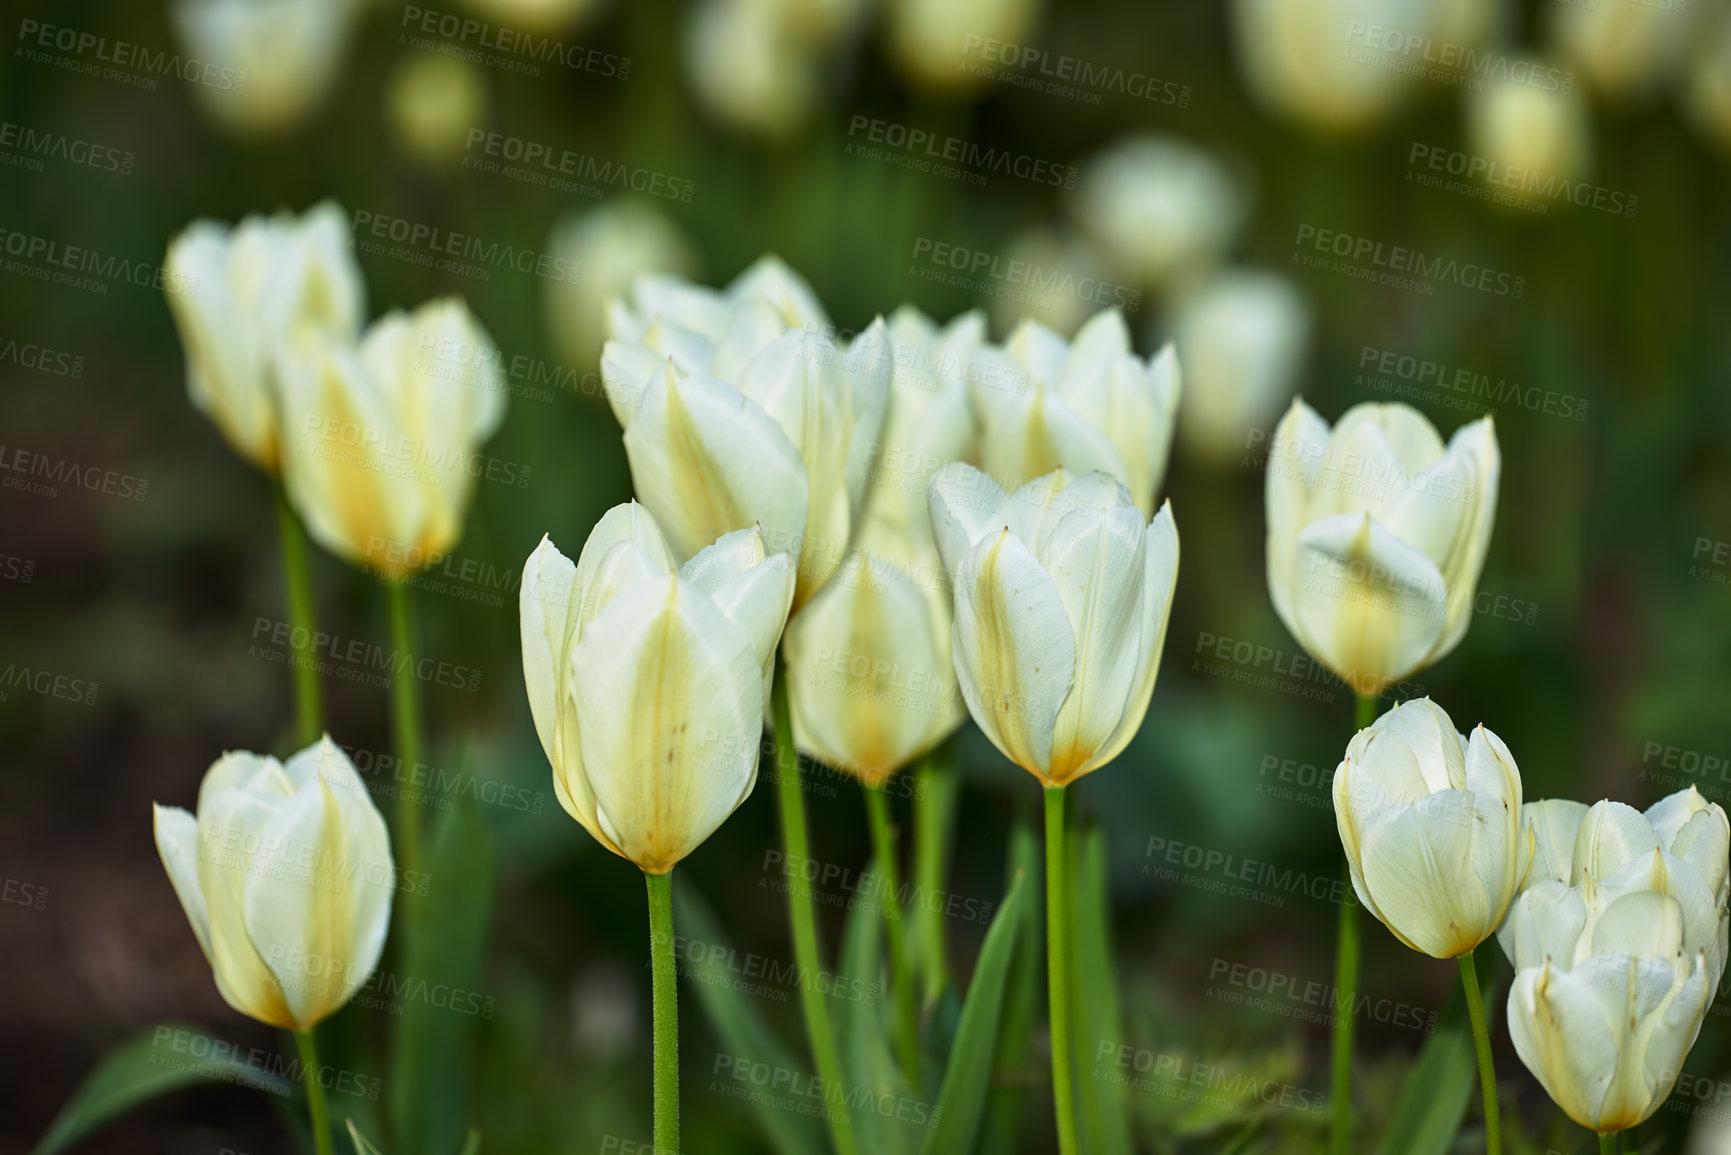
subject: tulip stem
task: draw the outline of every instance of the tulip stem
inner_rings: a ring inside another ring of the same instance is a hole
[[[285,603],[291,627],[290,640],[295,657],[292,663],[296,718],[297,748],[303,749],[317,742],[324,729],[322,688],[313,651],[315,630],[315,620],[308,545],[304,530],[289,502],[281,478],[274,478],[272,484],[282,559]]]
[[[1352,1079],[1354,1048],[1354,1016],[1350,1014],[1335,1015],[1332,1032],[1332,1063],[1330,1092],[1332,1115],[1329,1151],[1333,1155],[1351,1155]],[[1360,962],[1358,909],[1348,867],[1346,889],[1338,914],[1335,989],[1336,1006],[1355,1006]],[[1368,726],[1375,720],[1378,702],[1376,695],[1357,694],[1355,732]]]
[[[1601,1155],[1618,1155],[1618,1137],[1616,1133],[1602,1134],[1598,1136]]]
[[[383,583],[385,589],[394,667],[391,682],[394,727],[401,779],[397,808],[397,847],[404,875],[411,880],[419,878],[421,839],[421,808],[418,793],[409,787],[417,776],[421,758],[421,718],[419,696],[413,672],[412,613],[409,590],[405,582],[385,579]]]
[[[672,907],[671,871],[660,874],[645,873],[649,913],[652,976],[653,1145],[655,1152],[678,1153],[679,1147],[678,1053],[677,999]]]
[[[946,859],[959,784],[953,765],[946,756],[933,751],[924,757],[915,769],[914,818],[914,867],[916,894],[935,895],[943,889]],[[912,935],[924,984],[923,1001],[929,1004],[935,1001],[949,977],[942,904],[916,901],[912,914]]]
[[[1061,1155],[1074,1155],[1078,1150],[1075,1123],[1073,1076],[1073,1038],[1070,953],[1070,898],[1066,834],[1067,786],[1053,786],[1044,788],[1046,849],[1048,978],[1049,1013],[1056,1123]]]
[[[788,898],[796,965],[806,980],[799,983],[802,1009],[818,1075],[835,1094],[833,1101],[826,1095],[824,1114],[838,1155],[858,1155],[858,1148],[842,1093],[841,1064],[827,1005],[816,978],[823,973],[818,946],[815,911],[810,886],[797,869],[788,873]],[[774,723],[777,790],[786,863],[803,864],[809,857],[806,821],[797,750],[793,742],[791,714],[784,671],[775,679],[772,694]]]
[[[333,1150],[330,1137],[328,1108],[320,1077],[320,1069],[312,1030],[298,1031],[293,1032],[299,1054],[307,1097],[311,1127],[317,1155],[332,1155]]]
[[[883,785],[864,786],[873,850],[883,882],[884,897],[881,903],[885,920],[890,951],[896,1016],[896,1043],[904,1070],[913,1086],[919,1086],[919,1037],[916,999],[904,932],[900,877],[896,854],[896,842],[889,805]]]
[[[1484,1110],[1487,1155],[1501,1155],[1500,1118],[1491,1046],[1480,989],[1473,960],[1473,951],[1457,957],[1477,1054]]]

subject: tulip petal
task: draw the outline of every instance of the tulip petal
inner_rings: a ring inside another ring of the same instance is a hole
[[[966,463],[955,462],[941,468],[928,483],[928,506],[936,545],[953,582],[977,544],[992,533],[1006,529],[1019,534],[1022,528],[1018,508],[990,476]]]
[[[1587,925],[1589,914],[1580,892],[1555,879],[1542,879],[1518,898],[1499,932],[1499,941],[1510,960],[1518,970],[1541,965],[1549,959],[1566,968],[1573,963],[1577,945]]]
[[[1639,859],[1647,858],[1660,848],[1657,834],[1641,813],[1624,804],[1604,799],[1592,807],[1583,818],[1574,849],[1570,884],[1577,885],[1588,875],[1602,881],[1608,879],[1622,867]]]
[[[999,403],[986,414],[981,460],[988,474],[1008,488],[1019,488],[1060,468],[1074,475],[1104,470],[1128,485],[1132,479],[1127,466],[1110,438],[1049,389],[1039,387],[1025,393],[993,392]]]
[[[1494,526],[1500,478],[1500,455],[1492,419],[1488,416],[1456,430],[1449,443],[1448,457],[1467,461],[1468,492],[1461,499],[1466,509],[1445,562],[1440,567],[1450,595],[1448,626],[1432,651],[1432,662],[1450,653],[1463,637],[1472,618],[1473,603]]]
[[[1518,870],[1523,851],[1530,860],[1530,837],[1521,825],[1522,783],[1513,755],[1499,737],[1481,724],[1472,733],[1466,754],[1465,783],[1475,802],[1476,822],[1473,834],[1473,864],[1492,906],[1487,931],[1502,922],[1520,879]],[[1458,737],[1450,725],[1447,745],[1458,748]]]
[[[1358,823],[1363,877],[1377,915],[1404,944],[1437,958],[1454,958],[1476,947],[1495,927],[1504,911],[1494,907],[1474,868],[1475,799],[1470,792],[1453,790],[1436,793],[1417,803],[1387,809]]]
[[[1329,428],[1319,415],[1300,399],[1295,399],[1273,434],[1265,465],[1266,563],[1269,592],[1278,616],[1294,636],[1304,641],[1293,600],[1293,578],[1298,559],[1297,537],[1301,529],[1312,520],[1311,493],[1327,451]]]
[[[1031,319],[1024,319],[1012,332],[1005,342],[1006,350],[1027,368],[1036,387],[1056,386],[1062,379],[1070,354],[1069,346],[1060,335],[1044,325]]]
[[[184,808],[153,805],[153,825],[155,841],[165,869],[202,952],[208,961],[211,957],[208,911],[198,878],[198,831],[196,818]]]
[[[595,794],[598,825],[624,856],[649,873],[664,873],[704,841],[749,793],[755,779],[763,712],[761,668],[750,638],[693,585],[671,577],[624,593],[585,629],[572,655],[567,677],[577,714],[582,718],[582,756]]]
[[[220,761],[201,787],[197,818],[199,841],[198,864],[199,885],[209,913],[209,952],[220,992],[234,1008],[269,1025],[292,1028],[297,1023],[275,976],[245,930],[246,893],[259,875],[286,869],[280,850],[264,843],[264,835],[276,813],[287,804],[289,791],[251,786],[212,786],[210,778],[219,775]],[[256,755],[226,755],[223,762]]]
[[[1530,863],[1524,859],[1517,864],[1523,888],[1537,884],[1540,880],[1550,878],[1568,885],[1571,881],[1573,852],[1580,827],[1588,811],[1586,804],[1566,799],[1547,799],[1523,804],[1521,821],[1533,831],[1534,843]]]
[[[576,567],[546,535],[525,563],[519,591],[520,629],[525,681],[534,725],[549,761],[556,765],[554,741],[558,710],[558,678],[569,630],[574,621],[573,608],[577,595]]]
[[[1622,1010],[1615,1004],[1616,991],[1597,988],[1588,979],[1550,965],[1518,971],[1510,992],[1508,1010],[1509,1033],[1519,1056],[1558,1105],[1578,1123],[1595,1130],[1617,1069],[1622,1034],[1615,1027]]]
[[[1591,937],[1591,953],[1596,954],[1627,955],[1635,958],[1676,956],[1681,950],[1683,942],[1682,908],[1676,899],[1664,894],[1643,890],[1628,893],[1612,902],[1595,923]]]
[[[1672,842],[1670,853],[1693,867],[1703,879],[1708,893],[1714,896],[1718,904],[1723,905],[1726,898],[1727,871],[1731,869],[1731,833],[1724,811],[1715,805],[1710,809],[1698,811],[1680,829]]]
[[[1691,785],[1665,797],[1647,809],[1643,814],[1653,827],[1663,847],[1670,850],[1680,830],[1698,813],[1710,808],[1710,804],[1705,800],[1695,786]]]
[[[1146,714],[1159,671],[1175,588],[1180,556],[1179,539],[1169,502],[1164,504],[1146,530],[1145,538],[1141,603],[1137,631],[1139,640],[1138,683],[1129,696],[1116,730],[1082,769],[1086,773],[1105,765],[1117,757],[1135,736]]]
[[[955,589],[954,658],[958,682],[976,723],[1009,760],[1046,781],[1051,759],[1055,720],[1074,680],[1076,652],[1074,636],[1057,586],[1020,540],[1007,528],[979,542],[961,568]]]

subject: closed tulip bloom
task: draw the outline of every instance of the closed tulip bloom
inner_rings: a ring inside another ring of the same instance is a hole
[[[758,523],[771,549],[798,555],[795,609],[802,607],[840,565],[856,531],[870,473],[879,445],[890,379],[885,328],[881,319],[844,347],[829,339],[826,318],[807,287],[777,261],[761,262],[721,294],[662,277],[640,281],[634,307],[616,307],[601,367],[611,403],[621,422],[635,490],[666,533],[677,556],[687,557],[724,532]]]
[[[645,507],[630,502],[610,509],[591,533],[575,565],[545,537],[526,563],[519,597],[525,678],[535,727],[553,770],[556,795],[564,808],[601,844],[651,874],[664,874],[702,843],[750,793],[757,775],[761,731],[777,647],[793,593],[794,569],[787,554],[768,555],[755,527],[725,534],[677,569],[666,540]]]
[[[177,0],[172,19],[186,53],[213,67],[211,81],[189,85],[196,100],[222,129],[240,137],[269,137],[297,127],[326,96],[342,62],[358,6],[357,0]]]
[[[597,0],[465,0],[465,7],[485,18],[504,25],[511,30],[519,30],[549,36],[566,30],[583,20],[598,7]]]
[[[1037,226],[1013,235],[1002,248],[1003,267],[1025,269],[1028,283],[1063,287],[1089,284],[1110,292],[1109,300],[1130,311],[1140,306],[1142,290],[1111,284],[1112,275],[1088,242],[1074,231]],[[1075,333],[1096,309],[1094,294],[1071,291],[1047,291],[1031,293],[1008,293],[996,298],[991,305],[993,323],[999,331],[1009,331],[1029,319],[1065,336]]]
[[[607,333],[607,317],[611,302],[627,295],[638,278],[658,274],[690,275],[697,264],[692,246],[679,226],[663,210],[644,199],[611,199],[581,214],[565,217],[554,224],[548,250],[581,272],[574,280],[547,280],[543,289],[546,331],[565,362],[583,372],[586,383],[596,368]]]
[[[1414,88],[1404,57],[1370,38],[1368,29],[1383,31],[1397,45],[1410,35],[1424,35],[1432,30],[1435,8],[1434,0],[1310,0],[1301,4],[1283,0],[1234,0],[1231,23],[1239,67],[1251,92],[1272,110],[1315,131],[1340,135],[1364,131],[1384,120]]]
[[[1597,94],[1615,101],[1647,96],[1680,77],[1686,57],[1692,47],[1703,6],[1680,0],[1655,0],[1651,3],[1625,2],[1558,5],[1551,14],[1552,38],[1572,85],[1577,83],[1572,71],[1578,71]]]
[[[1062,787],[1121,754],[1141,724],[1155,684],[1179,562],[1179,543],[1169,504],[1149,523],[1126,488],[1108,473],[1075,476],[1061,469],[1006,495],[985,473],[958,462],[939,470],[929,489],[933,530],[955,594],[953,650],[958,682],[973,719],[1002,753],[1049,787]]]
[[[1590,167],[1589,111],[1585,94],[1574,88],[1553,90],[1512,79],[1508,74],[1485,78],[1484,86],[1465,95],[1468,143],[1474,155],[1488,159],[1501,179],[1512,170],[1520,170],[1536,188],[1551,182],[1575,182],[1585,177]],[[1547,65],[1522,62],[1522,66],[1543,73]]]
[[[924,89],[944,93],[972,92],[990,84],[999,71],[1010,68],[1005,63],[983,59],[978,46],[989,43],[1018,43],[1024,39],[1041,7],[1039,0],[889,0],[886,11],[888,45],[892,61],[906,79]]]
[[[1649,1118],[1670,1094],[1717,989],[1725,966],[1727,926],[1726,894],[1731,828],[1721,807],[1705,802],[1691,786],[1643,812],[1606,800],[1588,808],[1573,805],[1524,818],[1535,831],[1548,823],[1559,849],[1569,823],[1578,825],[1572,846],[1555,871],[1533,870],[1499,938],[1517,971],[1508,1002],[1510,1035],[1522,1060],[1572,1119],[1604,1135],[1626,1130]]]
[[[1698,130],[1705,133],[1721,150],[1731,151],[1731,15],[1720,15],[1705,27],[1690,60],[1683,90],[1683,105]]]
[[[429,302],[411,313],[392,312],[374,323],[357,348],[304,329],[278,358],[285,432],[284,478],[288,494],[314,538],[337,555],[393,578],[408,576],[445,555],[461,536],[464,515],[478,477],[488,472],[476,451],[503,420],[505,402],[498,350],[460,299]]]
[[[277,470],[280,456],[273,356],[294,328],[306,326],[326,329],[340,339],[352,339],[362,326],[365,289],[353,256],[346,218],[335,202],[324,202],[297,218],[285,212],[271,217],[253,216],[232,227],[210,220],[195,221],[171,243],[165,263],[169,273],[187,286],[187,292],[170,292],[167,299],[186,353],[189,397],[196,408],[207,414],[237,451],[266,470]]]
[[[1494,520],[1501,458],[1489,416],[1458,428],[1446,447],[1427,419],[1407,405],[1367,403],[1350,408],[1333,429],[1300,400],[1296,399],[1276,431],[1266,464],[1267,570],[1271,599],[1281,620],[1312,656],[1362,694],[1373,695],[1450,653],[1467,630]]]
[[[955,685],[950,642],[952,618],[948,582],[934,546],[926,496],[927,483],[940,466],[973,455],[974,433],[967,381],[1002,368],[978,360],[985,343],[984,318],[977,313],[964,314],[941,330],[915,308],[903,307],[891,318],[888,328],[893,374],[882,448],[868,493],[858,544],[835,576],[788,625],[786,648],[787,689],[798,746],[821,761],[854,773],[873,788],[943,740],[959,726],[966,712]]]
[[[1501,740],[1481,724],[1469,739],[1456,731],[1446,713],[1427,698],[1404,702],[1355,735],[1333,779],[1333,797],[1337,825],[1358,900],[1406,946],[1437,958],[1456,958],[1473,950],[1498,928],[1515,894],[1520,859],[1522,783],[1515,761]]]
[[[371,974],[383,950],[397,881],[386,826],[348,757],[327,737],[284,762],[247,752],[227,752],[208,769],[199,789],[196,815],[177,807],[153,806],[156,847],[223,997],[234,1009],[273,1026],[304,1032],[342,1007]]]
[[[1219,261],[1242,221],[1246,199],[1228,171],[1214,156],[1178,138],[1146,134],[1122,140],[1085,165],[1072,207],[1075,220],[1095,238],[1097,250],[1117,269],[1120,276],[1138,285],[1170,285],[1203,273]]]
[[[823,55],[802,34],[795,9],[781,0],[700,0],[686,28],[684,60],[687,77],[701,107],[724,126],[738,132],[772,140],[785,138],[807,121],[815,107],[821,86]]]
[[[405,56],[392,73],[385,101],[390,125],[400,146],[415,159],[431,165],[453,165],[466,155],[469,130],[486,119],[487,91],[478,64],[437,53],[416,53]]]
[[[1221,463],[1247,450],[1251,429],[1262,429],[1294,392],[1305,356],[1311,322],[1310,309],[1300,292],[1285,278],[1272,273],[1236,269],[1208,280],[1180,303],[1174,325],[1177,354],[1185,379],[1179,413],[1179,429],[1189,449],[1204,458]]]
[[[1115,308],[1097,312],[1069,342],[1037,322],[1023,322],[1003,346],[1012,368],[997,379],[1026,383],[1021,387],[990,387],[984,378],[972,384],[972,396],[982,429],[982,463],[986,472],[1003,487],[1019,487],[1060,468],[1073,475],[1104,471],[1126,486],[1136,507],[1149,516],[1166,468],[1180,391],[1178,358],[1169,344],[1147,361],[1135,356],[1123,317]]]

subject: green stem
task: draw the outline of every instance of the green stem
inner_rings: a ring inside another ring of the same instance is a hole
[[[1618,1155],[1618,1137],[1616,1133],[1602,1134],[1598,1136],[1601,1155]]]
[[[421,863],[421,806],[415,791],[410,788],[422,759],[421,746],[422,726],[418,688],[412,671],[413,635],[410,593],[406,583],[387,579],[383,583],[385,589],[391,641],[397,667],[392,677],[393,720],[401,780],[397,807],[399,865],[406,876],[418,879]]]
[[[311,1127],[317,1155],[332,1155],[333,1150],[330,1137],[328,1108],[323,1088],[319,1080],[320,1065],[317,1058],[316,1047],[311,1030],[293,1032],[302,1066],[303,1079],[306,1089]]]
[[[652,972],[653,1066],[653,1145],[656,1153],[677,1153],[679,1148],[678,1053],[677,998],[673,929],[671,871],[659,875],[645,873],[648,897]]]
[[[1330,1155],[1351,1155],[1352,1095],[1355,1019],[1352,1013],[1335,1015],[1332,1033],[1331,1108]],[[1358,909],[1348,867],[1345,893],[1338,914],[1335,982],[1336,1006],[1349,1008],[1355,1006],[1360,964]],[[1373,695],[1359,694],[1356,701],[1356,730],[1363,729],[1375,720],[1379,700]]]
[[[1491,1046],[1480,989],[1473,960],[1473,951],[1457,957],[1477,1054],[1484,1110],[1487,1155],[1501,1155],[1500,1119]]]
[[[290,639],[295,658],[292,663],[296,718],[297,749],[316,743],[323,732],[323,698],[314,649],[315,621],[308,543],[302,526],[290,505],[280,478],[273,478],[272,484],[282,559],[285,602],[291,628]]]
[[[1047,930],[1050,1028],[1056,1122],[1061,1155],[1075,1155],[1078,1149],[1075,1126],[1072,1004],[1070,964],[1070,897],[1066,836],[1066,787],[1058,786],[1044,789],[1047,878]]]
[[[796,869],[788,875],[788,898],[796,965],[804,979],[800,984],[801,1005],[818,1075],[837,1097],[826,1096],[825,1116],[838,1155],[859,1155],[851,1121],[840,1095],[842,1087],[839,1053],[824,996],[818,990],[817,978],[822,972],[811,889]],[[807,829],[797,750],[792,739],[792,723],[784,671],[775,679],[772,696],[775,731],[776,776],[785,863],[800,865],[808,860]]]
[[[925,756],[915,769],[914,824],[916,894],[933,895],[942,892],[949,843],[960,779],[944,756],[934,752]],[[917,958],[923,981],[923,1000],[928,1004],[934,1002],[949,978],[942,904],[930,902],[916,902],[912,915],[912,939],[917,945]]]
[[[896,1042],[902,1065],[912,1085],[919,1086],[919,1038],[916,999],[904,932],[900,877],[896,854],[896,842],[888,800],[881,784],[877,786],[864,786],[873,850],[887,895],[882,904],[890,952],[896,1016]]]

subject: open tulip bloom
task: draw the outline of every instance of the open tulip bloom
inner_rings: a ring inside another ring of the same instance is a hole
[[[957,679],[973,720],[1007,758],[1036,777],[1046,790],[1049,1004],[1059,1144],[1066,1155],[1076,1150],[1069,981],[1069,925],[1064,813],[1067,784],[1115,759],[1136,733],[1149,706],[1163,647],[1179,561],[1179,539],[1168,504],[1149,523],[1124,485],[1104,472],[1076,477],[1058,469],[1007,496],[985,473],[959,462],[939,470],[929,488],[932,527],[955,594],[953,646]]]
[[[1555,799],[1528,804],[1521,814],[1533,847],[1521,892],[1498,938],[1517,971],[1508,998],[1509,1030],[1518,1054],[1556,1103],[1575,1121],[1601,1135],[1604,1150],[1615,1150],[1613,1136],[1650,1118],[1670,1094],[1717,992],[1726,961],[1731,860],[1731,829],[1724,810],[1690,787],[1658,802],[1644,813],[1608,800],[1591,806]]]
[[[770,692],[774,657],[793,594],[794,570],[788,554],[767,555],[757,528],[726,533],[679,568],[655,520],[636,502],[615,506],[595,525],[575,565],[545,537],[525,565],[519,599],[525,680],[536,729],[552,768],[556,795],[564,809],[606,848],[636,864],[645,874],[649,898],[653,976],[656,1151],[678,1151],[677,1044],[670,873],[746,799],[756,781],[765,705]]]
[[[314,1134],[321,1152],[329,1152],[328,1119],[311,1033],[315,1025],[344,1006],[377,966],[386,938],[397,877],[385,824],[348,757],[327,736],[284,762],[248,752],[227,752],[208,769],[199,788],[196,815],[178,807],[153,806],[155,840],[166,871],[225,1001],[247,1016],[294,1033],[302,1056]]]
[[[1489,1152],[1500,1151],[1500,1124],[1487,1028],[1473,960],[1473,951],[1498,928],[1514,896],[1528,836],[1520,824],[1522,785],[1516,762],[1502,741],[1481,724],[1469,738],[1457,732],[1447,714],[1427,698],[1403,702],[1354,736],[1333,778],[1334,809],[1356,896],[1404,945],[1437,958],[1457,958],[1479,1057]]]

